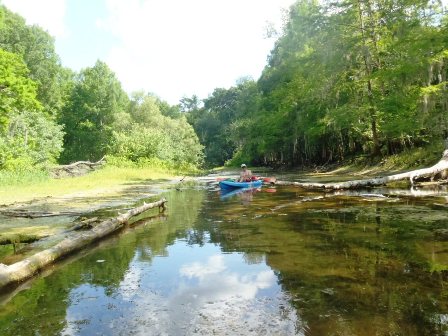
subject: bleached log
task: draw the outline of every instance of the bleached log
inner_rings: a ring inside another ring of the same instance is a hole
[[[325,183],[307,183],[283,181],[276,181],[276,185],[291,185],[309,189],[326,189],[330,190],[351,189],[380,186],[392,182],[407,180],[409,180],[412,186],[414,185],[416,180],[422,178],[431,178],[448,170],[448,149],[444,151],[444,153],[440,161],[431,167],[398,174],[369,179],[346,181],[347,182]]]
[[[153,208],[165,209],[166,198],[159,201],[147,204],[134,208],[115,218],[106,220],[97,225],[91,231],[75,233],[66,238],[56,245],[12,265],[8,265],[0,264],[0,289],[8,285],[22,281],[30,277],[40,270],[58,259],[84,247],[120,229],[133,217]]]
[[[96,162],[84,161],[79,161],[66,165],[61,165],[56,168],[61,169],[68,169],[73,168],[79,165],[86,165],[91,167],[94,166],[101,165],[105,163],[105,157],[102,157],[101,159]]]
[[[96,162],[84,161],[80,161],[76,162],[66,165],[62,165],[52,168],[50,172],[53,178],[58,178],[62,177],[67,176],[74,176],[81,175],[86,172],[94,170],[98,167],[102,166],[105,162],[105,156],[103,158]]]

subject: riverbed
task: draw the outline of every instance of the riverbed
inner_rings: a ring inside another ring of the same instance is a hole
[[[222,194],[212,178],[200,184],[168,190],[162,193],[168,200],[168,211],[163,215],[149,212],[130,228],[62,261],[1,297],[0,316],[0,335],[446,335],[448,331],[448,192],[445,188],[412,190],[386,188],[353,192],[326,193],[305,191],[294,187],[265,187],[231,194]],[[110,206],[106,216],[112,216],[130,204]]]

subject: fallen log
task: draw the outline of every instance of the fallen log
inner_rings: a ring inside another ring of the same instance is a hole
[[[432,181],[438,174],[444,179],[448,171],[448,149],[444,151],[444,153],[440,161],[431,167],[416,170],[398,174],[361,180],[355,180],[343,182],[329,183],[312,183],[300,182],[276,181],[276,185],[291,185],[301,187],[307,189],[326,189],[330,190],[351,189],[373,187],[384,185],[391,182],[407,180],[413,185],[416,183],[416,180],[424,178],[430,178]]]
[[[85,161],[79,161],[66,165],[61,165],[56,168],[60,169],[68,169],[73,168],[79,165],[84,165],[92,167],[104,164],[105,162],[105,157],[102,157],[99,161],[95,162]]]
[[[53,168],[50,172],[53,178],[58,178],[68,176],[79,176],[96,169],[97,167],[102,166],[105,162],[105,156],[96,162],[84,161],[79,161],[66,165],[61,165]]]
[[[66,257],[59,259],[57,267],[47,267],[43,269],[39,273],[39,277],[47,277],[62,266],[66,266],[82,258],[87,255],[90,255],[103,246],[110,246],[111,241],[104,240],[100,240],[93,245],[92,244],[92,248],[80,250],[78,253],[74,254],[67,255]],[[19,293],[24,290],[29,289],[33,280],[32,278],[28,278],[16,286],[7,291],[0,289],[0,306],[4,305],[8,302]],[[162,222],[167,220],[168,216],[163,212],[156,215],[151,216],[140,219],[131,223],[127,226],[125,230],[129,229],[129,231],[140,225],[146,225],[153,222]]]
[[[160,211],[165,209],[166,199],[162,198],[161,200],[134,208],[115,218],[106,220],[102,222],[89,231],[85,232],[76,232],[69,236],[53,247],[40,252],[19,262],[9,265],[0,264],[0,289],[12,284],[22,281],[30,277],[40,270],[57,260],[98,240],[124,227],[131,217],[133,217],[153,208],[158,207]]]

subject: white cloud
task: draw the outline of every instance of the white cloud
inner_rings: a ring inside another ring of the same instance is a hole
[[[104,45],[102,51],[108,56],[98,55],[74,55],[75,50],[86,50],[80,47],[68,49],[72,58],[87,60],[103,58],[117,75],[127,92],[144,89],[153,92],[172,103],[176,103],[182,96],[195,94],[205,98],[215,87],[230,87],[239,77],[250,76],[257,79],[266,63],[266,58],[273,45],[273,39],[264,39],[268,23],[274,23],[277,27],[281,25],[282,9],[288,7],[294,0],[131,0],[104,0],[108,13],[97,12],[96,28],[105,34],[109,34],[117,41],[112,47]],[[7,7],[25,17],[28,24],[38,24],[58,39],[68,36],[64,20],[73,13],[67,13],[67,0],[2,0]],[[89,49],[92,54],[98,51],[93,48]],[[79,67],[91,66],[93,64],[83,64]],[[95,10],[103,7],[98,5]]]
[[[26,19],[27,24],[36,24],[49,32],[53,37],[63,37],[66,33],[64,21],[66,10],[66,0],[38,0],[40,1],[32,0],[3,0],[2,3],[9,9],[14,12],[18,13]]]
[[[273,39],[264,39],[266,24],[270,22],[280,25],[282,15],[282,7],[287,7],[294,0],[217,0],[213,1],[207,0],[129,0],[125,2],[120,0],[106,0],[108,11],[107,19],[97,21],[97,26],[110,32],[121,42],[111,50],[106,61],[117,74],[127,91],[142,89],[154,92],[173,103],[184,95],[197,94],[203,98],[216,87],[230,87],[239,77],[249,75],[257,79],[266,63],[266,58],[273,45]]]

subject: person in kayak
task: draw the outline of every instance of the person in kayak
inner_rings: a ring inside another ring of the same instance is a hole
[[[246,164],[242,164],[241,167],[242,171],[240,172],[240,176],[237,182],[251,182],[252,180],[252,174],[251,170],[247,169],[247,168]]]

